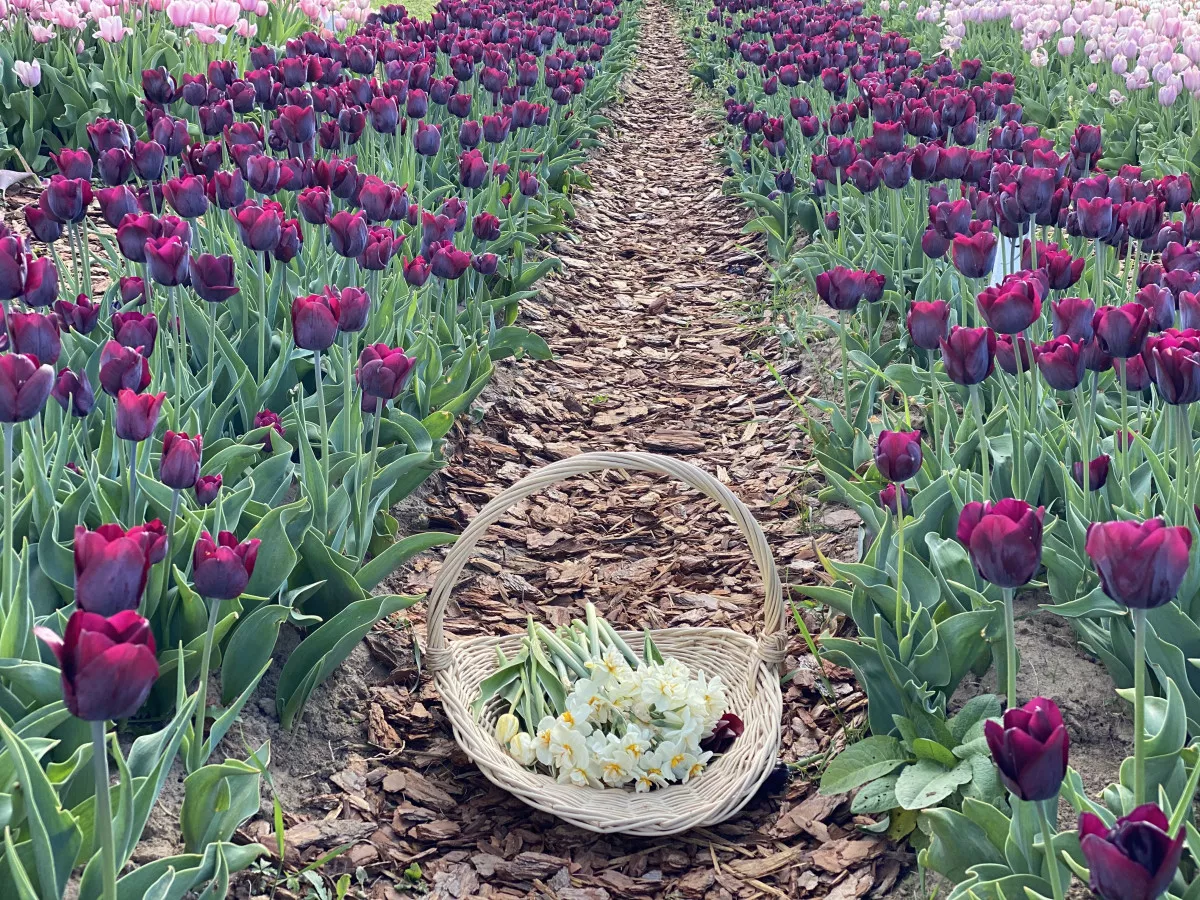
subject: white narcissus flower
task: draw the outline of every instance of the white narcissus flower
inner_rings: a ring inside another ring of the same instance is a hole
[[[545,716],[538,724],[536,732],[533,738],[535,753],[538,762],[549,767],[552,761],[551,749],[553,729],[557,723],[557,718],[550,716]]]
[[[590,754],[585,736],[578,731],[560,722],[551,729],[550,755],[554,766],[560,770],[586,769],[590,761]]]
[[[578,720],[601,725],[605,724],[610,720],[613,709],[613,705],[607,696],[601,683],[592,679],[579,679],[567,699],[567,711]]]
[[[596,763],[601,781],[610,786],[617,787],[625,785],[633,778],[633,774],[636,767],[636,760],[632,754],[619,748],[607,747],[596,757]]]
[[[520,723],[516,716],[511,713],[505,713],[498,718],[495,728],[495,736],[499,743],[506,746],[520,731]]]
[[[599,657],[588,661],[585,665],[591,673],[593,681],[601,686],[607,686],[616,681],[624,680],[632,671],[626,662],[622,654],[614,647],[608,647]]]
[[[532,766],[537,760],[537,750],[534,737],[525,732],[518,732],[508,743],[508,750],[511,756],[520,764],[527,767]]]

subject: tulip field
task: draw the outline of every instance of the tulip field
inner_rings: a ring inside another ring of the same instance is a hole
[[[1192,546],[1200,528],[1200,199],[1200,12],[1189,2],[966,0],[444,0],[422,9],[352,0],[0,0],[0,826],[0,898],[439,897],[902,897],[1190,900],[1200,897],[1200,571]],[[524,475],[587,450],[633,450],[688,459],[743,499],[764,528],[784,580],[785,635],[771,634],[770,567],[758,584],[718,508],[638,478],[587,481],[496,515],[503,550],[476,548],[449,630],[476,637],[511,635],[472,701],[501,757],[579,799],[630,795],[644,812],[638,838],[591,834],[524,807],[482,776],[428,676],[450,665],[422,602],[459,530]],[[781,674],[783,722],[765,739],[734,706],[736,685],[662,654],[650,632],[670,625],[758,633],[765,587],[768,625],[753,658]],[[747,741],[777,741],[751,791],[700,829],[644,837],[722,778]],[[1057,695],[1030,640],[1051,621],[1104,700],[1093,710]],[[1118,750],[1097,757],[1077,727],[1106,716]],[[340,717],[362,734],[353,748],[322,732]],[[369,654],[391,672],[355,694]]]

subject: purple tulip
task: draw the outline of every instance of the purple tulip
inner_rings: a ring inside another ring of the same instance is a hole
[[[1119,818],[1110,830],[1097,815],[1086,813],[1081,815],[1079,824],[1080,846],[1090,871],[1089,888],[1102,900],[1157,900],[1167,889],[1175,876],[1183,850],[1184,832],[1182,827],[1173,840],[1167,832],[1169,825],[1167,817],[1157,805],[1151,803],[1137,807],[1127,816]]]
[[[40,363],[36,357],[15,353],[0,355],[0,423],[16,423],[31,419],[42,410],[54,385],[54,372],[50,365]]]
[[[260,540],[252,539],[240,543],[233,533],[226,531],[219,532],[216,542],[206,530],[198,539],[193,550],[193,584],[197,593],[209,600],[236,600],[244,591],[254,571]]]
[[[993,503],[971,502],[961,512],[957,528],[957,538],[967,549],[978,574],[984,580],[1003,588],[1017,588],[1029,582],[1040,566],[1042,546],[1042,527],[1044,508],[1035,509],[1021,499],[1004,499]]]
[[[996,336],[990,328],[966,328],[954,325],[948,336],[940,341],[943,363],[948,377],[957,384],[968,386],[980,383],[993,372],[996,349]]]
[[[1006,709],[1002,722],[987,720],[984,725],[984,736],[1005,787],[1020,801],[1042,801],[1057,798],[1068,763],[1069,739],[1060,711],[1052,700],[1036,697],[1022,707]]]
[[[904,482],[914,477],[921,468],[922,456],[920,441],[920,432],[894,432],[885,430],[880,433],[874,455],[874,460],[877,468],[884,479],[891,482]]]
[[[1188,527],[1167,527],[1162,519],[1156,518],[1142,522],[1118,521],[1092,523],[1088,528],[1085,550],[1097,570],[1104,593],[1113,600],[1132,609],[1153,609],[1170,602],[1176,595],[1187,569],[1192,536]]]
[[[1061,391],[1072,391],[1081,384],[1086,370],[1084,365],[1083,344],[1064,334],[1041,345],[1035,349],[1035,357],[1037,365],[1047,383],[1051,388]]]
[[[86,372],[81,370],[78,375],[69,368],[63,368],[59,373],[50,394],[60,405],[65,412],[69,412],[76,417],[85,417],[91,412],[95,404],[94,392]]]
[[[165,485],[175,490],[191,489],[195,486],[200,474],[200,464],[202,445],[202,436],[189,437],[186,433],[176,433],[169,430],[164,434],[159,466],[159,480]]]
[[[1083,463],[1078,461],[1073,464],[1072,471],[1073,480],[1084,490],[1095,491],[1103,487],[1106,483],[1110,468],[1111,458],[1106,454],[1102,454],[1088,462],[1088,483],[1085,489],[1083,482]]]
[[[127,532],[116,524],[105,524],[91,532],[82,526],[76,526],[74,543],[75,603],[78,608],[99,615],[110,616],[122,611],[136,609],[140,603],[151,565],[148,543],[132,532]]]
[[[403,391],[410,373],[415,363],[415,359],[404,354],[401,348],[392,348],[382,342],[364,347],[355,374],[360,387],[367,396],[382,399],[385,403],[398,397]]]
[[[303,349],[314,351],[324,351],[333,344],[337,334],[340,309],[340,302],[337,296],[329,292],[298,297],[294,300],[291,309],[293,337],[297,346]]]
[[[148,439],[153,433],[158,420],[160,411],[166,397],[165,392],[154,394],[137,394],[132,390],[125,388],[118,393],[115,423],[116,434],[120,439],[138,442]]]
[[[61,353],[61,340],[58,321],[53,317],[37,312],[23,313],[10,311],[8,319],[8,334],[12,351],[18,354],[23,354],[33,357],[40,363],[52,366],[56,364]]]

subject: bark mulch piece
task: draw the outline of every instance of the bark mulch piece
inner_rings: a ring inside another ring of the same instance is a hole
[[[505,366],[483,399],[482,420],[457,434],[456,450],[426,504],[429,526],[459,532],[488,500],[533,469],[585,450],[643,449],[688,458],[734,488],[768,532],[785,583],[817,579],[818,552],[845,558],[853,553],[855,517],[810,527],[817,504],[793,401],[812,387],[796,364],[784,368],[786,391],[753,355],[750,341],[768,358],[779,353],[734,318],[731,307],[759,293],[765,272],[743,241],[739,208],[723,197],[709,123],[694,111],[684,48],[665,0],[646,0],[639,66],[627,79],[625,102],[612,112],[618,134],[586,167],[595,188],[577,199],[576,244],[551,248],[565,266],[524,309],[526,323],[552,345],[554,362]],[[907,860],[882,838],[860,832],[843,799],[821,797],[810,779],[822,759],[864,724],[866,700],[849,671],[828,663],[822,673],[792,626],[780,760],[790,763],[744,813],[721,825],[659,840],[594,835],[531,809],[491,785],[456,747],[430,679],[422,675],[412,653],[413,631],[375,630],[366,641],[375,659],[393,670],[387,684],[373,688],[366,721],[370,751],[349,755],[325,801],[326,819],[288,824],[288,862],[307,863],[338,843],[354,842],[343,859],[373,876],[367,896],[392,900],[415,889],[416,863],[429,896],[440,898],[768,898],[885,896]],[[488,534],[459,585],[447,629],[453,637],[521,631],[531,614],[556,625],[579,616],[589,599],[617,626],[719,625],[751,633],[761,626],[761,584],[741,535],[715,504],[680,485],[652,477],[606,473],[560,484],[518,505]],[[441,562],[431,555],[389,587],[410,592],[429,590]],[[247,828],[247,836],[275,846],[268,820]],[[423,634],[422,608],[409,621]],[[818,615],[805,612],[810,629],[822,626]]]

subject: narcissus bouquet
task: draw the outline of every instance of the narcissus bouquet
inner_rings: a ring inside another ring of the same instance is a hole
[[[589,603],[585,619],[553,632],[531,621],[520,651],[512,660],[501,655],[499,669],[483,683],[476,713],[498,701],[509,708],[496,720],[495,737],[519,764],[552,775],[559,782],[584,786],[631,788],[640,793],[675,783],[685,783],[701,774],[716,755],[727,750],[742,732],[743,722],[727,710],[726,688],[719,676],[709,677],[702,670],[692,671],[680,660],[662,657],[647,631],[640,658]]]

